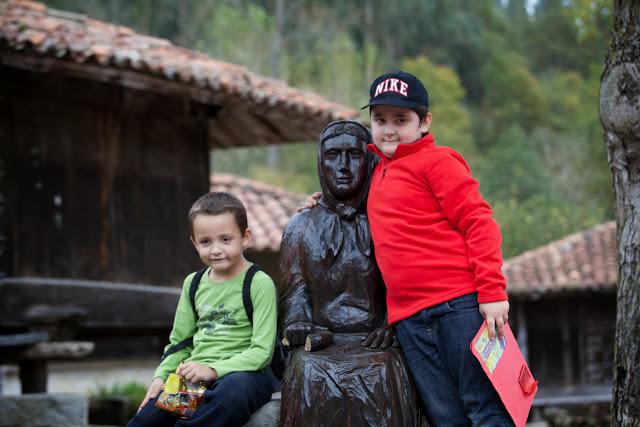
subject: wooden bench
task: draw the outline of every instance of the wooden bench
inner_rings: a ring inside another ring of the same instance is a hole
[[[612,384],[602,384],[600,385],[581,385],[558,387],[546,387],[539,390],[533,402],[533,407],[558,406],[576,406],[600,403],[610,403],[612,398]]]
[[[85,314],[83,310],[76,307],[36,305],[29,308],[22,316],[28,324],[29,332],[7,333],[3,331],[0,335],[0,363],[18,364],[20,372],[19,376],[23,393],[47,393],[48,364],[50,360],[76,359],[88,356],[94,350],[94,343],[86,341],[74,341],[73,338]]]
[[[0,277],[0,336],[8,337],[4,347],[0,349],[0,363],[19,364],[23,391],[31,393],[46,390],[46,361],[56,359],[76,359],[98,352],[97,357],[128,357],[135,342],[136,357],[159,356],[168,338],[180,293],[180,288],[68,279],[55,279],[39,277]],[[36,346],[37,342],[20,345],[12,335],[46,331],[48,338],[39,340],[44,344]],[[145,341],[145,346],[137,345],[138,340]]]
[[[67,341],[48,341],[50,335],[46,332],[29,332],[16,334],[0,335],[0,363],[15,364],[19,365],[19,376],[22,388],[22,393],[43,393],[47,391],[48,364],[49,360],[73,359],[85,357],[93,351],[95,345],[91,342]]]

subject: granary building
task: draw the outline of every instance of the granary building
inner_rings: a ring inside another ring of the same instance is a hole
[[[532,372],[540,382],[540,391],[536,400],[542,405],[608,402],[611,398],[613,375],[613,354],[616,323],[616,295],[618,271],[615,222],[611,221],[571,235],[507,260],[503,268],[508,284],[508,291],[511,304],[510,321],[522,349],[529,362]]]
[[[186,216],[190,204],[210,189],[209,152],[221,148],[312,141],[330,121],[357,117],[359,112],[280,81],[175,45],[167,40],[136,33],[132,29],[99,21],[83,15],[52,9],[41,3],[23,0],[0,1],[0,334],[18,333],[32,327],[35,320],[54,323],[49,339],[86,339],[97,342],[96,353],[118,349],[127,355],[135,346],[129,348],[120,336],[159,336],[148,347],[158,354],[170,327],[176,302],[176,289],[186,273],[200,267],[188,239]],[[58,327],[71,321],[73,333]],[[100,346],[104,341],[118,345]]]

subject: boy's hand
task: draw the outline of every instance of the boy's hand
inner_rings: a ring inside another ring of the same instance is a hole
[[[164,379],[157,377],[152,380],[152,381],[144,398],[137,411],[138,412],[150,401],[148,400],[158,397],[164,386]]]
[[[193,383],[202,381],[207,382],[212,382],[218,378],[217,372],[212,368],[208,366],[195,362],[187,362],[180,365],[177,372],[180,376]]]
[[[504,332],[504,325],[508,323],[509,302],[505,300],[506,301],[501,301],[479,304],[479,310],[485,319],[487,323],[489,335],[490,339],[496,337],[496,331],[498,337],[502,337]]]
[[[322,195],[322,193],[320,192],[316,192],[306,198],[305,203],[302,207],[298,207],[296,208],[297,212],[301,212],[306,209],[310,209],[316,207]]]

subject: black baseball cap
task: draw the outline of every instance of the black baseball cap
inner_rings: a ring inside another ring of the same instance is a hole
[[[370,99],[368,104],[362,107],[362,109],[376,105],[389,105],[407,108],[413,108],[421,106],[429,107],[429,101],[426,89],[420,80],[412,74],[401,71],[397,71],[384,74],[376,78],[373,82],[370,88]]]

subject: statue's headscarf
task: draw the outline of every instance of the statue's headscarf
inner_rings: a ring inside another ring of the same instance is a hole
[[[366,148],[371,141],[371,135],[367,127],[356,121],[342,120],[332,122],[325,127],[320,134],[317,150],[318,174],[323,195],[318,204],[327,210],[327,217],[321,227],[320,241],[323,246],[323,260],[330,254],[335,258],[341,251],[345,234],[342,228],[344,222],[355,222],[356,247],[364,255],[371,258],[371,237],[366,210],[366,203],[372,174],[378,160],[376,156]],[[365,180],[355,199],[353,206],[343,204],[329,191],[322,167],[323,145],[325,141],[345,134],[355,137],[361,145],[366,157],[367,167]]]

